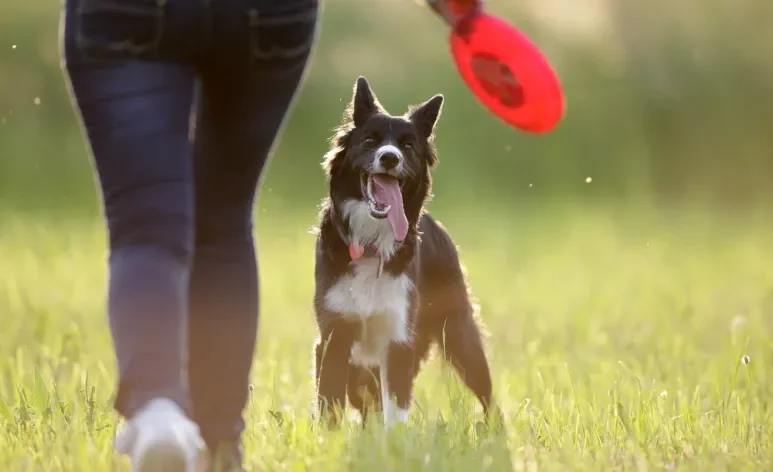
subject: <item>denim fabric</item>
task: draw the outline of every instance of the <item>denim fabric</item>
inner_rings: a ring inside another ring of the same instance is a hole
[[[128,418],[151,398],[165,395],[190,412],[208,443],[238,438],[244,428],[243,416],[258,326],[258,274],[253,237],[252,211],[257,184],[274,142],[293,103],[316,36],[318,9],[316,0],[66,0],[64,19],[63,49],[66,70],[96,168],[109,235],[109,273],[108,314],[120,374],[115,408]]]

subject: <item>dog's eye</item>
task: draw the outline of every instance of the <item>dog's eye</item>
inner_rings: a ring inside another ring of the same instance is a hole
[[[406,150],[410,150],[413,149],[413,144],[410,142],[403,142],[402,144],[402,148]]]
[[[376,140],[374,137],[370,136],[367,136],[363,141],[364,144],[366,145],[370,145],[375,144]]]

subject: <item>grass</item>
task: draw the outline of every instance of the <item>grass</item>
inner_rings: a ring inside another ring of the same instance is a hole
[[[728,470],[770,470],[773,379],[766,368],[773,358],[773,276],[770,228],[763,225],[724,225],[688,215],[671,220],[633,216],[616,219],[605,213],[584,211],[573,217],[519,217],[516,225],[480,230],[474,216],[440,215],[456,236],[487,326],[496,393],[507,416],[507,434],[488,434],[476,425],[481,418],[477,405],[451,372],[435,360],[419,377],[416,394],[418,403],[408,426],[385,434],[375,423],[364,431],[350,423],[337,433],[314,428],[308,416],[312,398],[310,348],[315,333],[310,304],[312,289],[312,239],[307,232],[313,212],[284,223],[269,214],[262,219],[259,243],[263,291],[261,332],[245,441],[250,471],[407,471]],[[0,221],[0,307],[3,321],[0,338],[0,471],[77,471],[128,470],[125,462],[112,454],[111,443],[117,419],[110,408],[115,366],[103,310],[105,243],[99,222],[84,220],[53,221],[6,213]]]

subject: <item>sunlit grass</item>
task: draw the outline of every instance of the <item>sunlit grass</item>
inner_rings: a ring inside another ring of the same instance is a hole
[[[575,218],[518,218],[517,224],[481,230],[474,215],[442,218],[456,236],[489,332],[489,348],[497,395],[507,415],[507,434],[488,434],[476,424],[482,418],[475,403],[452,374],[435,361],[419,377],[416,394],[418,405],[408,426],[386,434],[374,423],[364,432],[354,423],[333,434],[315,427],[308,416],[312,400],[310,347],[315,333],[310,301],[313,288],[311,220],[280,221],[272,216],[262,218],[259,243],[262,279],[262,324],[245,440],[249,470],[319,471],[648,470],[767,470],[771,465],[771,411],[768,403],[773,387],[767,366],[773,359],[771,319],[773,308],[773,253],[767,228],[698,224],[671,226],[630,216],[624,221],[577,210]],[[125,462],[112,456],[111,442],[117,419],[109,407],[115,379],[109,334],[103,313],[105,242],[101,227],[92,221],[32,220],[5,214],[0,235],[0,308],[3,320],[0,341],[0,470],[71,471],[126,470]]]

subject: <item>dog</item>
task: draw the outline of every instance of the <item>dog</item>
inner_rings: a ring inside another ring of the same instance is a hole
[[[331,148],[323,160],[330,195],[322,202],[316,234],[314,304],[319,335],[314,348],[317,413],[336,426],[345,408],[346,396],[365,422],[369,411],[382,411],[385,428],[408,421],[414,381],[433,344],[440,344],[446,358],[480,402],[487,416],[492,409],[492,381],[479,326],[456,247],[446,230],[423,208],[431,193],[431,170],[437,165],[437,154],[433,141],[435,125],[442,111],[443,95],[437,95],[401,116],[391,116],[379,102],[365,77],[358,77],[342,123],[331,140]]]

